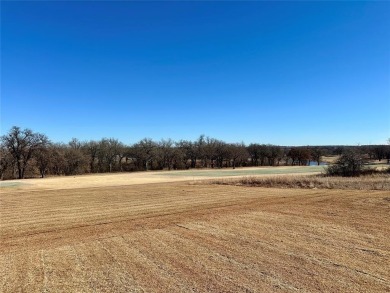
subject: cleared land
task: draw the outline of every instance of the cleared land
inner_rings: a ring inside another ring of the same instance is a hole
[[[285,174],[310,174],[319,173],[324,170],[323,166],[283,166],[279,167],[238,168],[234,170],[232,169],[196,169],[181,171],[164,171],[142,172],[125,173],[103,174],[95,174],[74,176],[60,177],[39,178],[23,180],[0,181],[0,189],[32,190],[55,189],[67,189],[96,187],[119,186],[138,184],[143,184],[185,181],[226,177],[249,176],[265,176]]]
[[[0,292],[278,292],[282,291],[319,292],[388,292],[390,288],[390,216],[390,196],[388,191],[371,191],[280,189],[236,186],[191,184],[187,182],[175,182],[124,186],[58,189],[48,190],[36,190],[5,188],[0,191],[1,212],[0,217]]]

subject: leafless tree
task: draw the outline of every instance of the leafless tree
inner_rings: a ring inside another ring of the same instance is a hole
[[[235,144],[229,144],[228,146],[228,150],[229,154],[228,156],[231,160],[233,169],[235,169],[237,165],[239,165],[248,160],[249,156],[249,154],[244,144],[242,143],[239,143]]]
[[[157,145],[153,140],[148,138],[145,138],[140,141],[132,146],[132,156],[136,158],[137,162],[139,168],[143,168],[145,170],[152,169],[153,167],[153,160],[155,159],[156,155],[156,149]]]
[[[24,178],[26,169],[34,154],[37,150],[39,148],[46,145],[49,141],[46,135],[39,133],[35,133],[28,129],[23,130],[18,127],[14,126],[7,135],[1,136],[1,141],[5,148],[7,149],[14,159],[16,163],[18,172],[18,178],[20,179]]]
[[[198,156],[197,148],[196,143],[191,142],[191,141],[184,140],[180,140],[176,145],[179,150],[180,148],[182,161],[185,167],[187,167],[187,162],[190,161],[189,167],[191,168],[195,168],[196,167],[196,163]]]
[[[49,168],[49,166],[52,161],[52,152],[49,146],[43,146],[38,148],[34,156],[35,160],[41,176],[41,178],[44,178]]]
[[[113,166],[117,161],[122,145],[117,139],[111,138],[103,138],[99,143],[99,151],[98,153],[100,169],[103,171],[103,170],[107,170],[110,172],[114,171],[113,170]]]
[[[12,168],[13,168],[14,162],[12,155],[10,154],[8,150],[5,146],[1,144],[0,147],[0,180],[2,180],[4,179],[4,175],[6,172],[8,170]]]
[[[158,155],[160,158],[160,164],[162,168],[168,168],[168,170],[171,170],[172,168],[175,156],[175,152],[174,141],[170,139],[166,140],[162,139],[158,144],[157,147],[158,151]]]
[[[49,165],[49,170],[50,174],[57,175],[62,175],[66,173],[67,165],[67,163],[65,157],[66,150],[68,149],[68,146],[61,143],[57,143],[55,144],[51,144],[50,153],[51,151],[51,162]]]
[[[259,164],[259,150],[260,146],[259,144],[255,144],[251,143],[247,148],[247,150],[250,156],[251,160],[252,167],[253,166],[258,166]]]
[[[98,155],[99,148],[99,144],[97,141],[91,140],[92,141],[85,142],[82,147],[84,152],[89,159],[89,168],[91,173],[94,173],[95,171],[95,166]]]
[[[316,147],[311,149],[311,157],[313,161],[317,162],[318,167],[319,166],[321,162],[321,159],[323,155],[323,152],[321,148],[320,147]]]

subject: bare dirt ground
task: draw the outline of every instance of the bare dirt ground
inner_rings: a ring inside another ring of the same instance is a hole
[[[390,292],[390,196],[388,191],[315,190],[267,188],[200,184],[183,182],[104,187],[57,189],[69,183],[65,182],[50,190],[0,189],[0,292],[293,292]]]

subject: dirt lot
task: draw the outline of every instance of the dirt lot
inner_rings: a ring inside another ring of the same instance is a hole
[[[318,292],[390,292],[390,196],[388,191],[370,191],[277,189],[249,187],[193,184],[189,182],[175,182],[122,186],[38,190],[4,188],[0,190],[0,292],[278,292],[283,291]]]

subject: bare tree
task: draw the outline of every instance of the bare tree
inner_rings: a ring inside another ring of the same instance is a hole
[[[235,144],[229,144],[228,147],[229,153],[229,157],[231,160],[233,169],[235,169],[237,165],[241,164],[246,161],[247,161],[250,155],[249,154],[244,144],[242,143],[239,143]]]
[[[52,161],[52,152],[49,148],[49,146],[43,146],[38,148],[34,156],[35,160],[41,176],[41,178],[44,178],[48,170],[49,166]]]
[[[175,155],[174,141],[170,139],[166,140],[162,139],[158,144],[157,146],[160,159],[160,164],[162,168],[168,168],[168,170],[171,170],[172,168]]]
[[[69,148],[65,145],[61,143],[51,144],[51,151],[50,149],[52,160],[51,158],[51,162],[49,165],[49,171],[51,174],[58,175],[62,175],[66,173],[67,165],[67,163],[65,157],[66,150]]]
[[[153,161],[155,158],[156,154],[155,150],[157,145],[153,140],[148,138],[145,138],[140,141],[132,146],[132,156],[136,158],[137,162],[139,168],[143,168],[145,170],[152,169],[153,165]]]
[[[46,145],[49,141],[46,135],[32,132],[30,129],[26,129],[22,130],[18,127],[14,126],[7,135],[2,136],[1,139],[2,143],[7,149],[13,157],[16,162],[17,167],[18,171],[18,178],[23,179],[25,175],[25,171],[34,154],[37,150],[39,148]]]
[[[220,148],[220,143],[221,142],[216,139],[208,137],[206,137],[203,141],[201,145],[202,145],[202,151],[204,162],[204,167],[207,167],[209,162],[211,168],[214,168],[215,164],[214,165],[214,160],[216,160],[218,155],[218,148]]]
[[[181,140],[176,144],[177,146],[181,151],[181,157],[185,167],[188,167],[187,162],[190,161],[190,165],[189,167],[194,168],[196,167],[196,163],[198,156],[197,148],[196,143],[194,143],[190,141],[185,140]]]
[[[95,164],[97,159],[99,148],[99,143],[96,141],[92,140],[88,142],[85,142],[83,145],[83,150],[85,154],[89,157],[89,168],[91,173],[94,173],[95,169]]]
[[[214,144],[215,152],[214,150],[216,164],[218,168],[222,168],[223,166],[224,161],[227,161],[229,158],[229,149],[226,143],[220,140],[215,140]]]
[[[106,170],[108,169],[109,173],[113,171],[113,165],[115,164],[120,152],[120,148],[123,146],[117,139],[111,138],[107,139],[106,137],[99,142],[99,162],[101,169]]]
[[[4,179],[4,175],[8,169],[12,168],[13,166],[13,158],[12,156],[4,145],[0,145],[0,180],[2,180]]]
[[[323,155],[323,152],[321,148],[320,147],[316,147],[316,148],[311,149],[311,157],[313,161],[317,162],[318,167],[319,166],[321,162],[321,159]]]
[[[247,150],[250,155],[251,161],[251,165],[254,166],[258,166],[259,164],[259,149],[260,145],[258,144],[250,144],[247,148]]]
[[[386,155],[387,163],[390,164],[390,137],[387,141],[387,145],[388,144],[386,148]]]
[[[283,150],[278,146],[274,145],[266,145],[265,147],[264,145],[266,155],[268,160],[268,164],[271,166],[274,166],[277,158],[280,157]]]

